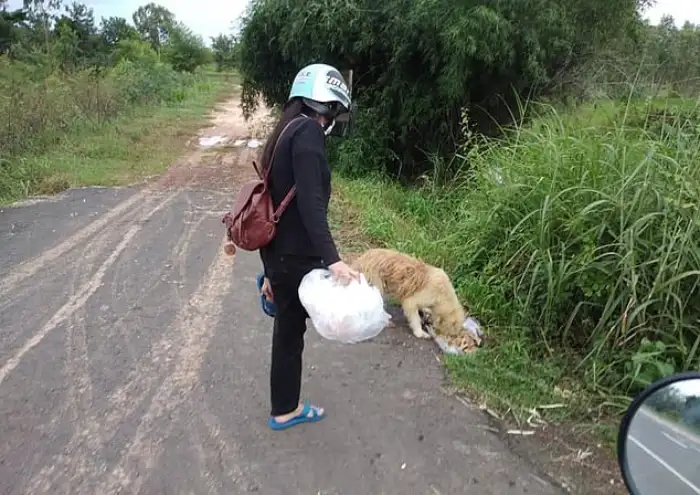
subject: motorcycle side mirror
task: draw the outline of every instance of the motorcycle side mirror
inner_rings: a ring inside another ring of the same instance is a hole
[[[624,482],[631,495],[671,494],[676,495],[700,495],[700,372],[684,372],[655,381],[632,402],[622,419],[618,434],[617,455]]]

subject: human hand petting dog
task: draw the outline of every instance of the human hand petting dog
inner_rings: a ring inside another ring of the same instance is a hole
[[[330,271],[333,278],[334,279],[340,282],[345,286],[353,280],[360,281],[360,273],[352,268],[342,261],[338,261],[328,267]]]

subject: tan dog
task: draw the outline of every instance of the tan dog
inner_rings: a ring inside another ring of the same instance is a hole
[[[449,277],[442,269],[428,264],[412,256],[389,249],[369,249],[350,263],[352,267],[364,274],[369,283],[377,287],[384,297],[392,297],[399,300],[413,334],[418,338],[430,338],[430,334],[422,328],[420,310],[429,312],[434,325],[433,327],[437,335],[452,336],[462,335],[466,314],[458,299]]]

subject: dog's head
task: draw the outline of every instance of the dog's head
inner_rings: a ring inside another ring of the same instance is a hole
[[[445,307],[440,310],[434,311],[432,315],[435,329],[437,333],[448,336],[456,336],[461,334],[464,330],[464,324],[466,317],[465,311],[460,304],[455,306]]]

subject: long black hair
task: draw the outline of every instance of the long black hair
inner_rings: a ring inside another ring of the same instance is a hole
[[[267,140],[262,152],[261,161],[262,170],[265,171],[271,165],[270,160],[277,140],[284,127],[293,119],[303,114],[309,116],[310,110],[299,98],[295,98],[284,105],[282,114]]]

